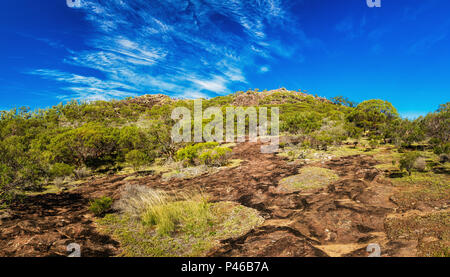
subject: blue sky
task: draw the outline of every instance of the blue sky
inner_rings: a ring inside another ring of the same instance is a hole
[[[64,0],[17,0],[2,2],[0,12],[0,91],[1,95],[0,110],[21,106],[43,108],[73,99],[88,100],[119,98],[150,93],[162,93],[178,97],[210,97],[253,88],[272,89],[283,87],[294,90],[300,89],[325,97],[343,95],[357,102],[375,98],[388,100],[394,104],[403,116],[414,117],[437,109],[438,105],[450,101],[450,16],[450,2],[446,0],[381,0],[382,8],[368,8],[365,0],[305,0],[301,1],[265,0],[81,0],[81,8],[69,8]]]

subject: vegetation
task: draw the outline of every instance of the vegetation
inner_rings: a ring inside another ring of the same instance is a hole
[[[420,154],[416,152],[408,152],[410,153],[405,153],[402,157],[399,162],[400,164],[400,169],[402,170],[406,170],[409,174],[410,175],[416,161],[420,156]]]
[[[398,218],[394,217],[387,220],[385,225],[388,237],[391,239],[395,239],[401,237],[404,239],[416,239],[419,241],[418,248],[420,256],[437,257],[449,257],[449,247],[448,243],[450,240],[450,222],[449,213],[444,211],[445,212],[437,212],[426,215],[413,215],[403,218]]]
[[[382,171],[395,188],[390,199],[398,208],[396,212],[405,213],[405,217],[389,219],[385,224],[390,239],[411,238],[418,240],[421,253],[428,256],[448,256],[448,238],[448,207],[450,160],[450,103],[442,104],[436,112],[412,120],[402,119],[391,103],[381,100],[370,100],[357,104],[342,96],[326,99],[283,89],[273,91],[248,91],[204,100],[203,108],[219,106],[223,109],[236,106],[279,107],[282,137],[280,155],[288,157],[290,162],[303,165],[297,174],[282,179],[277,187],[289,191],[320,189],[339,180],[338,173],[323,167],[330,166],[325,162],[334,158],[352,155],[370,155],[380,164],[372,165]],[[0,116],[0,210],[24,197],[45,193],[57,193],[75,188],[80,183],[88,184],[86,178],[110,173],[127,174],[123,182],[137,183],[148,174],[160,174],[163,182],[172,183],[174,179],[187,179],[240,165],[241,160],[230,160],[234,144],[221,144],[216,142],[176,143],[171,141],[172,110],[178,106],[193,110],[193,100],[174,100],[146,95],[145,99],[136,98],[119,101],[71,102],[43,110],[31,111],[25,108],[2,112]],[[110,197],[101,197],[90,202],[89,210],[98,217],[97,222],[103,231],[119,241],[125,256],[195,256],[204,255],[221,240],[241,236],[264,221],[257,211],[231,202],[211,202],[202,193],[162,192],[142,186],[126,185],[120,199],[114,203]],[[410,216],[409,210],[427,211],[426,213]],[[211,120],[204,120],[202,124],[208,124]]]
[[[263,218],[258,215],[257,211],[229,202],[210,203],[204,195],[192,193],[188,194],[179,194],[175,197],[163,192],[156,191],[142,186],[126,186],[121,198],[115,206],[121,211],[120,215],[110,214],[97,222],[106,233],[111,234],[120,242],[124,250],[123,256],[143,256],[147,257],[166,256],[196,256],[203,255],[210,249],[217,244],[219,240],[239,236],[263,222]]]
[[[100,216],[104,214],[111,208],[112,204],[112,199],[109,197],[105,197],[102,197],[90,202],[90,205],[89,210],[95,214],[96,216]]]
[[[183,162],[187,165],[202,165],[200,164],[211,166],[222,166],[227,164],[230,154],[233,151],[227,147],[220,147],[217,142],[206,142],[187,146],[181,149],[176,152],[176,159]]]
[[[283,179],[280,181],[280,185],[285,188],[289,190],[312,189],[317,188],[324,187],[340,178],[331,170],[319,167],[305,167],[300,169],[298,175],[294,175]]]
[[[227,164],[231,150],[216,143],[176,144],[171,141],[171,127],[175,122],[170,118],[173,108],[183,106],[193,111],[193,100],[172,100],[166,97],[146,96],[143,102],[139,98],[116,101],[99,101],[88,103],[74,101],[49,108],[32,111],[26,108],[14,109],[10,111],[2,111],[0,117],[0,203],[12,202],[20,193],[40,191],[58,178],[69,178],[82,179],[100,172],[115,171],[128,165],[136,170],[145,166],[151,166],[156,159],[181,161],[187,166],[205,165],[210,166],[221,166]],[[298,137],[295,144],[306,150],[325,151],[341,146],[343,142],[353,139],[359,141],[363,138],[367,140],[367,145],[374,149],[382,145],[390,144],[405,152],[415,149],[421,151],[430,149],[438,155],[442,155],[442,162],[448,161],[450,151],[450,103],[442,104],[437,111],[412,121],[400,118],[395,108],[389,102],[380,100],[368,100],[357,105],[344,97],[338,96],[329,100],[299,92],[282,89],[274,91],[250,91],[204,100],[203,107],[221,106],[223,110],[229,106],[254,104],[260,107],[280,107],[281,132]],[[410,164],[405,163],[402,167],[409,172]],[[154,104],[149,105],[147,99],[153,100]]]

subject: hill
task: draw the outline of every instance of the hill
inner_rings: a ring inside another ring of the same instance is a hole
[[[448,209],[450,198],[449,156],[450,148],[450,103],[441,105],[437,111],[413,121],[400,118],[395,108],[388,101],[368,100],[357,105],[343,97],[327,99],[310,95],[304,92],[279,89],[270,91],[247,91],[203,100],[203,109],[218,107],[223,110],[228,107],[278,107],[280,112],[280,147],[277,153],[262,154],[258,147],[265,142],[225,143],[220,142],[174,143],[171,138],[171,128],[176,122],[170,117],[174,108],[183,107],[194,111],[194,100],[174,99],[164,95],[148,95],[120,100],[81,103],[74,101],[47,109],[32,111],[25,108],[2,112],[0,122],[0,247],[0,255],[15,256],[64,255],[64,246],[71,242],[83,243],[86,256],[108,256],[120,254],[134,256],[226,256],[230,255],[247,256],[307,256],[366,255],[365,246],[370,242],[380,243],[386,255],[396,256],[413,255],[448,255],[449,240]],[[212,120],[203,120],[204,127]]]

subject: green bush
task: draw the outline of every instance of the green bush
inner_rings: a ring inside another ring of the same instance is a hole
[[[375,131],[379,129],[383,124],[388,123],[398,118],[398,113],[394,106],[390,102],[376,99],[371,99],[373,100],[368,100],[361,103],[353,110],[349,116],[349,120],[352,122],[355,122],[358,127],[362,127],[365,130]]]
[[[280,127],[281,131],[285,131],[294,134],[303,133],[307,134],[319,129],[322,125],[322,117],[318,113],[314,112],[306,112],[308,113],[293,114],[286,117],[281,118],[282,122]]]
[[[400,161],[399,160],[400,168],[401,170],[405,170],[411,175],[412,170],[416,161],[420,156],[420,154],[416,152],[409,152],[402,155]]]
[[[128,153],[127,153],[125,158],[126,162],[136,170],[147,164],[148,164],[148,156],[144,153],[138,150],[133,150]]]
[[[373,149],[374,149],[379,145],[379,141],[375,138],[371,138],[369,141],[369,146]]]
[[[102,197],[90,202],[90,205],[89,210],[95,214],[96,216],[100,216],[106,213],[111,207],[113,202],[111,198],[104,196],[106,197]]]
[[[4,187],[5,187],[12,182],[13,178],[13,173],[9,167],[7,165],[0,163],[0,190]]]
[[[2,203],[9,202],[10,196],[11,185],[9,184],[13,181],[14,175],[11,171],[11,169],[7,167],[7,165],[0,163],[0,208],[2,204]]]
[[[310,136],[309,140],[309,142],[303,145],[308,146],[314,148],[318,150],[327,150],[329,145],[331,145],[333,142],[333,137],[326,133],[320,132],[322,133],[316,133]]]
[[[183,148],[178,150],[176,153],[176,159],[180,161],[184,161],[188,164],[193,165],[195,165],[198,158],[201,153],[204,149],[212,149],[220,145],[216,142],[206,142],[204,143],[200,143],[192,145],[189,145]]]
[[[113,128],[105,127],[100,124],[94,123],[89,123],[78,128],[66,131],[54,137],[50,142],[49,149],[53,154],[53,159],[57,162],[80,166],[84,165],[91,166],[98,166],[113,159],[117,145],[117,131]]]
[[[232,151],[230,148],[226,147],[216,147],[212,149],[205,150],[200,154],[199,159],[201,162],[203,164],[211,166],[222,166],[227,164],[229,156]]]
[[[61,163],[56,163],[51,167],[50,171],[50,175],[53,177],[64,177],[72,175],[73,171],[74,171],[75,167],[67,164]]]
[[[441,144],[434,146],[433,151],[434,153],[438,155],[443,154],[450,154],[450,143],[445,143],[447,144]]]
[[[450,161],[450,155],[448,154],[440,154],[439,157],[439,162],[441,163],[445,163]]]

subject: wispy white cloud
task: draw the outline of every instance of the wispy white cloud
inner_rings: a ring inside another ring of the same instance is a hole
[[[446,39],[448,39],[448,33],[446,32],[441,32],[443,33],[432,34],[422,38],[414,42],[409,48],[407,52],[409,54],[418,54],[429,49],[440,42]]]
[[[67,95],[60,95],[58,98],[65,100],[73,99],[88,100],[88,101],[95,100],[106,100],[112,98],[121,98],[129,96],[136,96],[137,92],[134,87],[119,82],[108,80],[104,81],[94,77],[87,77],[79,75],[63,72],[56,70],[40,69],[28,72],[29,74],[38,75],[44,78],[62,82],[68,84],[63,88],[71,93]]]
[[[299,45],[287,45],[281,42],[280,37],[269,30],[274,27],[279,27],[304,41],[305,45],[314,44],[314,40],[310,39],[292,23],[292,17],[284,7],[282,0],[255,0],[251,1],[237,0],[128,0],[83,0],[81,10],[85,13],[85,17],[97,31],[86,43],[87,50],[71,53],[63,61],[69,65],[94,69],[104,75],[102,79],[59,71],[55,69],[38,69],[29,73],[64,83],[66,90],[72,92],[77,98],[96,99],[106,99],[137,94],[160,92],[180,97],[203,96],[229,93],[234,87],[248,83],[244,72],[253,68],[267,72],[269,68],[262,69],[255,62],[256,57],[264,59],[272,59],[276,57],[290,57],[299,49]],[[73,96],[64,94],[61,98]]]
[[[259,72],[261,73],[265,73],[269,71],[270,70],[269,66],[262,66],[261,68],[260,66]]]

